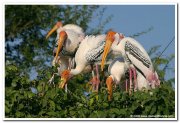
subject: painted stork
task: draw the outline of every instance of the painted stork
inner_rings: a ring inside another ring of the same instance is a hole
[[[56,47],[58,47],[54,49],[54,55],[55,57],[52,63],[53,66],[55,66],[55,63],[58,63],[60,67],[58,67],[58,72],[60,75],[62,71],[66,69],[71,69],[74,63],[73,64],[73,59],[78,48],[81,42],[84,38],[85,35],[83,29],[80,27],[76,25],[72,24],[68,24],[64,26],[63,26],[61,22],[57,22],[55,26],[49,31],[46,37],[47,40],[51,34],[56,31],[57,31],[56,43]],[[55,72],[49,81],[50,84],[54,78],[54,75],[59,75],[56,73]],[[85,72],[89,71],[89,67],[91,66],[86,66],[83,72]],[[94,72],[92,69],[93,76],[94,78]],[[96,68],[96,73],[98,73],[97,69]],[[97,78],[98,80],[96,81],[99,81],[99,78]],[[95,76],[98,77],[98,76],[99,75]],[[92,64],[91,67],[92,68]],[[68,63],[70,64],[67,64]]]
[[[54,75],[62,74],[61,73],[62,71],[66,69],[71,69],[74,55],[80,43],[84,37],[85,34],[84,33],[82,28],[76,25],[72,24],[68,24],[63,26],[62,22],[58,21],[55,26],[49,31],[46,37],[47,40],[51,35],[52,33],[56,31],[57,33],[56,41],[56,45],[53,51],[54,58],[52,62],[52,66],[56,66],[55,65],[56,62],[59,66],[58,69],[58,73],[54,73],[50,80],[48,81],[50,84],[52,83],[54,79]],[[59,54],[60,50],[62,52]]]
[[[59,88],[64,88],[64,86],[70,78],[71,77],[73,76],[81,73],[85,67],[86,66],[90,64],[98,64],[100,62],[104,48],[106,35],[99,35],[95,36],[91,35],[90,36],[86,36],[84,40],[81,43],[75,55],[75,61],[76,65],[75,69],[67,70],[63,71],[61,75],[61,83],[59,84]]]
[[[131,82],[132,77],[129,77],[132,76],[131,69],[129,69],[127,65],[125,63],[123,58],[121,57],[119,57],[114,60],[113,61],[109,66],[108,69],[108,73],[111,75],[106,79],[106,83],[108,92],[108,100],[110,101],[112,98],[113,89],[113,85],[119,85],[122,77],[125,76],[126,71],[128,71],[129,76],[127,79],[126,77],[125,85],[126,89],[125,87],[126,92],[128,92],[128,78],[130,82],[129,92],[131,92],[132,84]],[[155,83],[151,83],[153,84],[151,86],[150,84],[144,77],[141,73],[136,70],[137,72],[137,83],[135,83],[134,82],[133,86],[135,86],[135,84],[137,84],[137,90],[141,90],[145,89],[146,90],[150,90],[151,88],[155,88]],[[133,75],[133,76],[135,80],[136,75]],[[124,88],[124,83],[122,85],[122,83],[121,84]],[[157,75],[156,71],[155,74]]]
[[[74,55],[76,51],[79,46],[79,45],[84,38],[85,35],[83,29],[80,27],[76,25],[72,24],[68,24],[64,26],[63,26],[62,22],[57,22],[55,26],[49,31],[46,37],[47,40],[51,34],[56,31],[57,31],[56,43],[56,47],[58,47],[54,49],[55,55],[55,60],[54,58],[53,62],[57,62],[57,59],[60,52],[61,51],[60,57],[62,54],[62,56],[71,58],[75,56]]]
[[[101,70],[103,70],[105,59],[106,61],[106,57],[110,49],[110,48],[114,51],[119,52],[124,59],[125,60],[125,64],[130,68],[134,68],[138,70],[146,79],[148,81],[151,83],[151,82],[155,82],[156,85],[158,85],[160,84],[156,72],[154,72],[154,70],[153,65],[149,56],[141,44],[138,43],[135,39],[128,37],[126,37],[121,40],[120,39],[119,35],[117,32],[109,31],[107,34],[106,39],[106,43],[105,45],[103,54],[101,64]]]

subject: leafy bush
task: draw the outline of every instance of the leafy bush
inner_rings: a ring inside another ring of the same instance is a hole
[[[83,78],[80,75],[71,80],[68,85],[69,89],[67,93],[57,87],[58,86],[54,87],[47,84],[47,80],[39,76],[37,80],[31,81],[24,76],[16,76],[19,74],[16,65],[7,65],[6,68],[6,78],[5,101],[5,116],[8,118],[23,118],[21,117],[36,118],[40,117],[43,118],[88,118],[125,118],[136,117],[137,115],[150,116],[148,117],[157,116],[161,117],[165,115],[168,116],[175,116],[175,94],[173,89],[169,85],[164,82],[160,87],[155,89],[150,92],[142,92],[138,91],[130,95],[128,93],[121,91],[118,87],[114,91],[113,95],[113,99],[110,103],[107,99],[107,91],[105,86],[101,87],[99,93],[91,93],[88,95],[83,94],[86,91],[84,87],[86,83],[82,84],[82,83],[87,78]],[[43,73],[42,71],[42,76],[47,76],[49,72]],[[82,81],[76,81],[77,79]],[[55,83],[58,79],[56,78]],[[74,87],[73,89],[70,87]]]

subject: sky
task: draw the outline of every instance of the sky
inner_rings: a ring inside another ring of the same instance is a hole
[[[147,51],[152,48],[152,47],[157,45],[161,45],[161,46],[159,50],[161,53],[175,35],[175,6],[173,5],[110,5],[104,6],[104,5],[99,8],[107,7],[106,8],[106,9],[103,16],[103,19],[107,18],[110,15],[114,15],[109,23],[105,25],[104,33],[109,29],[113,29],[114,31],[122,33],[126,35],[126,36],[133,35],[133,34],[147,30],[151,27],[153,27],[153,30],[149,32],[148,33],[135,38],[136,40],[142,44]],[[165,57],[171,54],[175,54],[175,42],[174,40],[171,44],[163,54],[162,56]],[[170,78],[174,76],[174,72],[173,74],[172,71],[167,71],[168,78]],[[174,60],[170,63],[170,67],[174,68],[175,60]],[[91,27],[96,25],[95,21],[90,23]]]

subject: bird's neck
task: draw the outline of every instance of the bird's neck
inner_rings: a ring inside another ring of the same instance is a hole
[[[79,66],[81,65],[77,66],[76,67],[75,69],[71,69],[70,74],[72,75],[76,75],[81,73],[85,67],[83,65]]]
[[[113,43],[111,49],[112,47],[112,50],[119,53],[120,54],[124,54],[124,50],[125,42],[123,41],[119,41],[121,42],[115,42]]]

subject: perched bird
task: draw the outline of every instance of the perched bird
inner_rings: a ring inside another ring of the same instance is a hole
[[[58,73],[55,73],[53,75],[49,81],[50,84],[54,79],[54,75],[56,75],[61,74],[63,70],[74,68],[75,64],[74,61],[74,57],[77,50],[79,46],[83,40],[85,35],[83,29],[80,27],[76,25],[72,24],[68,24],[63,26],[62,22],[57,22],[55,26],[49,31],[46,37],[46,39],[50,37],[49,36],[54,32],[57,31],[56,43],[56,47],[53,52],[54,52],[54,59],[52,63],[53,66],[55,66],[55,63],[58,63],[59,67],[58,68]],[[93,64],[89,65],[84,67],[83,72],[87,72],[92,71],[92,75],[94,79],[95,76],[94,75]],[[98,80],[99,82],[98,72],[96,68],[97,77],[96,75],[97,82]],[[97,65],[96,66],[97,68]],[[90,70],[91,69],[93,70]]]
[[[69,79],[69,78],[73,76],[81,73],[85,67],[86,66],[92,64],[98,64],[100,62],[104,48],[106,35],[99,35],[95,36],[91,35],[90,36],[86,36],[84,40],[81,43],[75,55],[75,61],[76,65],[75,69],[67,70],[63,71],[61,75],[61,83],[59,85],[60,88],[64,88],[64,86],[67,82]]]
[[[49,31],[46,37],[47,40],[51,35],[52,33],[56,31],[57,33],[56,41],[56,45],[53,51],[54,58],[52,62],[52,64],[54,67],[56,62],[59,65],[57,69],[58,69],[58,73],[53,73],[52,77],[51,78],[48,82],[51,84],[52,83],[54,79],[54,75],[58,75],[61,74],[62,71],[66,69],[71,69],[73,66],[73,58],[76,51],[79,46],[79,45],[83,39],[85,34],[82,28],[76,25],[72,24],[68,24],[63,26],[62,22],[58,21],[55,26]]]
[[[120,85],[124,87],[120,87],[123,89],[125,88],[126,92],[128,92],[128,90],[129,89],[136,84],[137,84],[137,90],[141,90],[145,89],[146,90],[150,90],[151,88],[155,88],[155,84],[154,82],[151,86],[149,83],[141,73],[136,70],[138,75],[133,75],[134,79],[137,76],[137,83],[135,83],[132,85],[127,82],[132,81],[130,77],[129,78],[130,74],[131,74],[130,71],[131,71],[125,63],[123,58],[121,57],[116,58],[110,65],[109,64],[108,71],[109,75],[107,79],[106,78],[106,83],[109,96],[108,94],[108,98],[109,102],[112,98],[113,90],[113,85]],[[124,86],[124,82],[121,82],[122,77],[124,77],[126,78],[125,82],[125,86]],[[128,78],[126,77],[125,76],[127,70],[129,75]],[[130,87],[128,88],[128,84]],[[155,73],[157,74],[156,71]]]
[[[63,26],[62,22],[57,22],[55,26],[49,31],[46,37],[47,40],[51,34],[56,31],[57,32],[56,43],[56,48],[54,49],[54,53],[55,57],[53,61],[53,65],[54,65],[58,58],[60,52],[60,57],[67,57],[69,58],[69,66],[71,61],[71,60],[74,56],[78,47],[79,47],[79,45],[84,38],[85,35],[83,29],[80,27],[76,25],[72,24],[68,24],[64,26]],[[58,59],[60,60],[62,58]]]
[[[122,77],[126,75],[125,74],[128,69],[127,65],[125,65],[124,60],[121,56],[120,58],[116,58],[109,66],[108,68],[108,72],[110,76],[108,78],[107,76],[106,82],[108,93],[108,100],[111,100],[113,92],[113,85],[119,85]],[[127,90],[127,81],[126,83],[126,92]]]
[[[68,24],[64,26],[63,25],[61,22],[57,22],[55,26],[49,31],[46,37],[46,39],[50,37],[49,36],[54,32],[57,31],[56,43],[56,47],[54,50],[54,59],[52,63],[53,66],[55,66],[55,63],[59,63],[58,72],[60,75],[64,70],[69,69],[69,70],[75,66],[74,59],[75,54],[80,45],[83,40],[85,36],[84,32],[82,28],[76,25],[72,24]],[[92,67],[93,64],[90,65],[92,66],[85,66],[85,69],[84,67],[83,72],[85,72],[89,71],[89,67],[93,68]],[[56,72],[51,78],[49,81],[50,84],[54,79],[54,75],[58,75]],[[96,73],[98,73],[97,71],[96,69]],[[93,69],[92,72],[94,72]],[[94,73],[93,76],[94,78]]]
[[[105,45],[103,54],[101,64],[101,70],[103,70],[104,65],[106,58],[107,55],[110,49],[119,53],[124,59],[126,65],[130,68],[137,69],[145,78],[151,85],[152,81],[157,86],[161,85],[160,84],[160,82],[158,78],[157,74],[154,70],[154,69],[153,65],[149,56],[141,44],[138,43],[135,39],[128,37],[126,37],[121,40],[119,35],[117,32],[109,31],[107,34],[106,39],[106,43]]]

